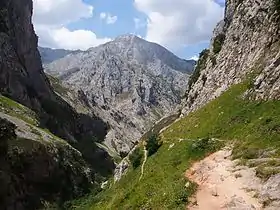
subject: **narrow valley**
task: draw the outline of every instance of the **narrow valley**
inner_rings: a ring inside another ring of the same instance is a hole
[[[234,0],[218,1],[214,0],[178,1],[171,4],[166,0],[134,0],[129,3],[109,4],[80,0],[57,1],[51,0],[1,0],[0,9],[0,209],[15,210],[51,209],[66,210],[76,209],[95,210],[165,209],[216,210],[276,210],[280,209],[280,13],[280,0]],[[128,10],[117,15],[99,10],[110,9],[117,13],[120,5]],[[93,33],[94,29],[105,34],[102,38]],[[198,58],[188,54],[200,51]],[[211,39],[206,35],[213,31]],[[131,19],[135,26],[131,28]]]

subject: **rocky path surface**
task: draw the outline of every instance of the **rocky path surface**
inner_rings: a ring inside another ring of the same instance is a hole
[[[194,210],[259,210],[264,209],[275,210],[280,209],[279,200],[277,202],[277,195],[279,195],[280,185],[279,174],[272,177],[267,181],[263,181],[256,176],[255,169],[244,166],[237,166],[236,161],[230,160],[231,152],[230,148],[226,148],[209,156],[203,160],[196,163],[185,173],[188,179],[198,184],[198,190],[196,194],[192,199],[187,209]]]
[[[148,152],[145,146],[144,147],[144,160],[141,166],[141,174],[139,180],[139,182],[142,178],[144,174],[144,167],[146,163],[148,154]]]

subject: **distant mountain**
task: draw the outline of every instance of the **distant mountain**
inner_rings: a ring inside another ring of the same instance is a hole
[[[162,117],[176,111],[181,102],[181,98],[186,90],[189,77],[193,70],[195,62],[181,59],[176,56],[163,47],[157,44],[148,42],[134,35],[125,35],[117,38],[113,41],[86,51],[69,55],[46,66],[45,71],[50,74],[56,76],[62,80],[64,84],[69,85],[75,89],[97,115],[109,123],[111,129],[108,134],[105,142],[108,147],[117,151],[126,153],[132,148],[142,135],[146,131],[158,120]]]
[[[38,47],[38,49],[40,53],[42,61],[43,64],[47,64],[59,59],[60,59],[71,53],[76,53],[81,52],[80,50],[74,51],[62,49],[55,49],[40,47]]]

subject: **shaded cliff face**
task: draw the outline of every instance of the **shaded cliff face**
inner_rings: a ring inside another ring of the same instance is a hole
[[[2,93],[30,107],[38,108],[38,98],[52,98],[53,94],[48,81],[44,73],[43,72],[39,53],[37,49],[37,43],[38,39],[34,32],[32,22],[31,24],[32,8],[32,1],[28,0],[17,1],[11,0],[3,0],[0,4],[0,42],[1,46],[0,57],[1,62],[0,71],[0,89]]]
[[[10,195],[6,190],[6,195],[10,203],[16,202],[20,207],[12,205],[10,209],[33,209],[26,206],[30,204],[36,209],[42,204],[42,200],[55,201],[56,197],[63,201],[80,195],[87,191],[93,182],[100,182],[95,177],[104,177],[112,174],[114,163],[106,152],[95,145],[96,141],[102,141],[107,133],[107,125],[99,118],[79,113],[61,98],[53,92],[49,82],[43,71],[39,53],[37,49],[37,37],[34,32],[31,21],[32,11],[32,0],[1,0],[0,5],[0,43],[1,47],[0,54],[0,115],[9,117],[24,118],[32,112],[32,121],[36,121],[36,124],[30,124],[29,120],[19,123],[26,125],[21,128],[21,133],[30,133],[26,136],[11,136],[4,135],[4,139],[9,139],[8,146],[12,151],[8,152],[5,157],[1,159],[1,175],[4,174],[4,178],[0,177],[2,184],[11,188]],[[68,178],[72,179],[67,181],[66,188],[55,182]],[[45,136],[54,136],[54,142],[47,140],[47,143],[43,141]],[[64,198],[64,190],[75,192],[76,188],[80,193],[71,193]],[[23,106],[19,104],[25,105],[28,112],[20,114]],[[55,190],[47,189],[45,185],[54,185]],[[39,133],[39,137],[34,139],[32,132]],[[83,169],[90,170],[90,174],[85,175]],[[57,144],[60,138],[64,139],[62,144]],[[15,101],[9,100],[1,95],[7,96]],[[0,121],[1,125],[6,122]],[[42,136],[41,130],[45,131]],[[29,148],[30,144],[35,146]],[[35,170],[36,176],[32,174]],[[16,180],[11,179],[16,176]],[[8,207],[4,205],[3,209]]]
[[[37,49],[37,36],[35,35],[31,21],[32,11],[32,0],[17,1],[13,0],[5,0],[0,2],[0,41],[1,45],[0,58],[0,90],[1,94],[5,95],[35,111],[40,119],[40,127],[46,127],[58,136],[67,140],[78,149],[84,150],[86,147],[84,146],[85,142],[92,143],[94,138],[102,142],[107,132],[107,126],[102,120],[94,116],[88,116],[83,114],[79,114],[69,105],[62,99],[54,93],[46,76],[43,71],[39,53]],[[97,161],[90,160],[93,163]]]
[[[65,201],[82,195],[89,192],[92,187],[96,187],[93,183],[95,180],[93,173],[83,159],[80,153],[65,143],[60,143],[44,137],[44,143],[33,139],[28,139],[17,136],[18,130],[16,132],[16,125],[5,119],[0,118],[0,172],[1,170],[0,179],[1,188],[0,191],[0,209],[14,209],[18,210],[27,209],[38,209],[45,202],[56,202],[60,205]],[[40,134],[39,129],[36,134]],[[0,113],[1,117],[4,114]]]
[[[241,1],[235,0],[227,0],[226,5],[225,16],[224,20],[219,23],[214,31],[210,49],[202,56],[200,60],[203,64],[196,68],[196,77],[190,85],[187,96],[186,107],[183,111],[183,115],[197,109],[218,96],[232,85],[240,82],[249,77],[253,77],[254,81],[251,86],[250,97],[256,99],[279,99],[280,76],[279,55],[280,57],[279,46],[279,7],[277,7],[277,1],[271,0],[265,1],[245,0]]]
[[[158,120],[166,115],[170,115],[177,111],[181,102],[181,98],[186,89],[189,76],[193,70],[194,61],[187,61],[179,58],[161,46],[148,42],[133,35],[125,35],[117,38],[113,41],[81,53],[71,54],[46,66],[45,71],[61,79],[64,84],[74,88],[82,100],[87,102],[88,106],[103,119],[109,123],[110,129],[105,140],[105,144],[110,148],[120,153],[128,153],[134,146],[145,132]]]

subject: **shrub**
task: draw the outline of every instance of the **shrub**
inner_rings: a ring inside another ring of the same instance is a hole
[[[146,147],[148,152],[148,156],[150,156],[156,153],[159,148],[161,147],[162,143],[160,141],[158,136],[154,134],[152,135],[148,138],[148,139],[146,143]]]
[[[188,87],[189,85],[188,89],[190,90],[193,84],[196,83],[196,82],[200,76],[202,70],[206,68],[206,65],[207,59],[209,55],[209,51],[208,49],[204,49],[200,54],[199,57],[199,61],[198,59],[197,64],[193,73],[189,80]]]
[[[140,166],[143,156],[143,154],[141,150],[139,150],[141,149],[137,147],[133,153],[129,156],[129,159],[132,164],[133,168],[135,169]]]
[[[213,139],[209,138],[211,137],[206,137],[194,141],[194,143],[192,145],[192,150],[194,151],[198,151],[202,152],[209,151],[207,152],[215,151],[220,148],[223,144],[223,143],[217,140]]]
[[[15,131],[16,127],[12,122],[11,124],[8,120],[0,118],[0,156],[4,156],[7,152],[8,148],[8,140],[16,137]]]
[[[214,55],[210,57],[211,61],[213,66],[216,66],[217,62],[216,57]]]
[[[219,35],[215,37],[213,45],[213,50],[214,54],[217,54],[221,51],[223,43],[224,43],[225,39],[225,35],[223,34],[219,34]]]
[[[280,14],[280,0],[274,0],[274,6],[275,12],[276,10],[279,16]]]

